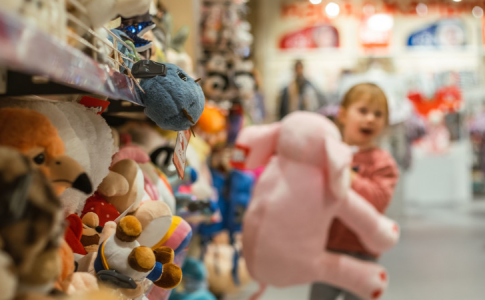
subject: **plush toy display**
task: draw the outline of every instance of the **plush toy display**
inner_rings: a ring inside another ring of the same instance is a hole
[[[100,245],[94,266],[97,273],[106,270],[114,270],[133,279],[138,285],[146,278],[154,282],[155,285],[165,289],[171,289],[176,287],[180,282],[182,278],[182,273],[181,268],[173,264],[174,254],[172,249],[168,247],[160,247],[154,250],[145,246],[141,246],[137,240],[142,232],[142,225],[135,216],[128,216],[121,219],[116,228],[116,232]]]
[[[36,111],[47,117],[50,122],[55,128],[61,140],[63,141],[66,155],[74,159],[85,171],[91,181],[93,193],[102,181],[107,176],[111,162],[111,157],[114,151],[114,146],[113,137],[110,129],[103,118],[84,106],[77,103],[69,102],[59,102],[55,103],[34,97],[27,97],[24,99],[17,99],[3,98],[0,102],[0,107],[15,107],[31,109]],[[60,196],[66,215],[79,212],[83,209],[86,200],[92,193],[88,194],[68,187]]]
[[[366,201],[350,189],[350,166],[352,155],[350,148],[341,142],[338,129],[331,121],[317,114],[305,112],[294,112],[280,122],[269,125],[249,127],[242,130],[238,138],[235,160],[244,163],[247,168],[252,169],[267,165],[255,188],[251,202],[244,218],[243,249],[248,268],[252,277],[262,284],[262,289],[267,285],[275,285],[280,287],[321,281],[346,289],[364,299],[378,299],[387,286],[387,275],[384,269],[377,264],[358,260],[348,256],[330,253],[324,250],[331,223],[336,216],[343,221],[358,235],[365,246],[374,253],[380,253],[392,247],[398,241],[399,233],[397,224],[379,213]]]
[[[41,171],[34,167],[29,158],[10,148],[0,146],[0,185],[2,189],[0,196],[0,249],[2,249],[2,256],[9,255],[2,261],[12,261],[10,269],[18,282],[17,294],[34,292],[47,293],[52,289],[59,274],[61,261],[57,254],[63,238],[63,218],[61,202],[53,190],[49,182],[44,176]],[[4,289],[2,281],[2,294]]]
[[[165,74],[160,74],[156,76],[152,75],[151,78],[141,80],[140,84],[144,92],[138,90],[139,96],[145,107],[145,114],[151,119],[160,127],[164,129],[178,131],[186,130],[195,125],[203,111],[205,100],[201,87],[180,68],[171,64],[165,64]]]
[[[92,212],[89,212],[82,218],[83,226],[82,236],[80,240],[84,248],[87,253],[96,252],[98,251],[98,249],[100,238],[100,234],[103,228],[99,224],[99,219],[98,215]]]
[[[182,271],[184,275],[182,282],[179,287],[174,290],[170,296],[169,300],[217,300],[207,289],[207,271],[203,263],[193,258],[188,257],[185,261],[182,267]]]
[[[51,123],[47,117],[35,111],[25,109],[13,108],[4,108],[0,110],[0,145],[12,147],[17,149],[26,155],[29,156],[33,163],[49,177],[55,188],[57,193],[61,194],[66,188],[71,187],[78,189],[88,194],[92,192],[92,186],[90,181],[83,168],[75,161],[71,158],[64,155],[64,144],[58,134],[56,129]]]
[[[99,219],[99,226],[103,227],[106,222],[113,221],[123,213],[135,211],[141,202],[144,195],[144,189],[143,174],[136,162],[130,159],[125,159],[119,161],[111,167],[110,173],[100,185],[97,192],[87,200],[81,215],[82,219],[87,214],[91,212],[95,213]]]

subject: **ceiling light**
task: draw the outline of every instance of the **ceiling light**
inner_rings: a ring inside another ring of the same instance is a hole
[[[311,3],[315,5],[319,4],[323,1],[321,0],[310,0],[310,4]]]
[[[331,2],[327,4],[325,8],[325,11],[328,17],[333,18],[339,15],[340,9],[339,5],[333,2]]]
[[[375,14],[368,19],[368,24],[369,28],[375,31],[387,31],[392,29],[393,27],[394,20],[393,20],[392,16],[385,14]]]

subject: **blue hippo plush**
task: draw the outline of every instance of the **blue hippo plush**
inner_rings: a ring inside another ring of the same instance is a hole
[[[134,65],[132,71],[134,76],[142,79],[140,83],[144,93],[137,88],[137,92],[140,99],[145,107],[145,114],[157,124],[160,128],[168,130],[179,131],[187,130],[197,123],[204,109],[205,103],[205,98],[202,90],[198,83],[177,66],[169,63],[163,64],[156,63],[148,60],[143,60]]]

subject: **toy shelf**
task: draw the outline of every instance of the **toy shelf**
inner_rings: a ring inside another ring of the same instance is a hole
[[[23,20],[0,10],[0,70],[6,70],[0,77],[6,76],[6,81],[0,82],[0,96],[16,96],[28,94],[44,95],[51,94],[74,94],[89,93],[107,97],[116,100],[125,100],[136,103],[140,103],[132,79],[125,75],[98,63],[80,51],[37,29]]]

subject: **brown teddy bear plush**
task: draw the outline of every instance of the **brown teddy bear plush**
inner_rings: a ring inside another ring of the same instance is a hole
[[[100,239],[100,233],[102,232],[102,228],[99,224],[99,219],[98,215],[92,212],[88,212],[82,219],[83,225],[83,230],[81,240],[81,242],[87,253],[93,252],[97,252]]]
[[[61,261],[58,252],[64,236],[63,213],[61,203],[51,186],[49,180],[43,175],[41,171],[33,167],[29,159],[12,148],[0,147],[0,200],[0,236],[2,252],[8,255],[13,263],[13,273],[18,279],[17,293],[28,293],[32,291],[47,293],[52,289],[61,269]],[[0,290],[4,290],[3,286]]]
[[[174,257],[174,253],[172,249],[168,247],[162,247],[152,250],[151,248],[140,245],[137,240],[142,232],[142,225],[135,216],[127,216],[122,218],[116,226],[113,222],[108,222],[105,227],[103,234],[111,228],[116,228],[114,233],[105,240],[99,247],[98,254],[94,263],[94,268],[97,273],[106,270],[113,270],[131,278],[139,285],[146,278],[154,282],[155,285],[165,289],[173,289],[181,282],[182,276],[181,268],[173,263]]]

